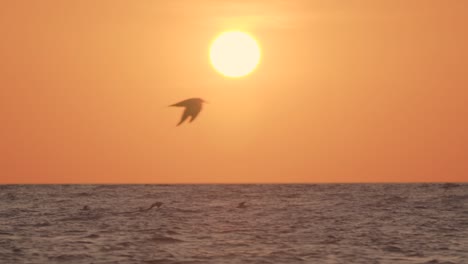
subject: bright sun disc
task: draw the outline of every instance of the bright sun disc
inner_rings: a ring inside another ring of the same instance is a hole
[[[256,40],[248,34],[240,31],[232,31],[223,33],[216,38],[212,44],[210,50],[210,59],[213,66],[218,72],[227,77],[242,77],[252,72],[256,68],[259,63],[261,54],[259,46]]]

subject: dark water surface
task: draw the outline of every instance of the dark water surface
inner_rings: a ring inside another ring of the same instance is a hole
[[[0,263],[238,263],[424,263],[428,264],[451,263],[468,263],[468,184],[325,184],[313,185],[299,184],[295,185],[0,185]],[[146,208],[158,201],[164,203],[160,208],[138,211],[139,207]],[[246,208],[236,208],[241,201],[246,201]]]

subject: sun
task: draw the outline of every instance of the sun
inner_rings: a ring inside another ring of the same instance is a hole
[[[260,61],[261,55],[260,47],[255,39],[247,33],[240,31],[229,31],[221,34],[215,39],[211,45],[210,52],[210,59],[213,66],[218,72],[227,77],[235,78],[244,76],[254,71]]]

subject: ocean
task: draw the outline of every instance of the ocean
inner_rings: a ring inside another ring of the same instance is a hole
[[[468,184],[282,184],[216,185],[0,185],[0,264],[29,263],[39,264],[46,263],[144,263],[148,264],[171,263],[384,263],[431,264],[468,263]]]

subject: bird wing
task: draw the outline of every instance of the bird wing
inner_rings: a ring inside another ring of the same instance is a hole
[[[200,112],[201,111],[197,111],[197,112],[192,113],[191,118],[189,121],[190,122],[194,121]]]
[[[191,117],[190,122],[194,121],[197,117],[201,111],[202,109],[202,105],[200,104],[196,105],[195,105],[189,110],[191,110],[191,114],[190,112]]]
[[[189,106],[192,100],[193,99],[187,99],[171,105],[169,106],[185,107]]]
[[[180,121],[177,125],[178,126],[184,122],[190,115],[191,117],[190,111],[188,107],[186,107],[184,111]]]

